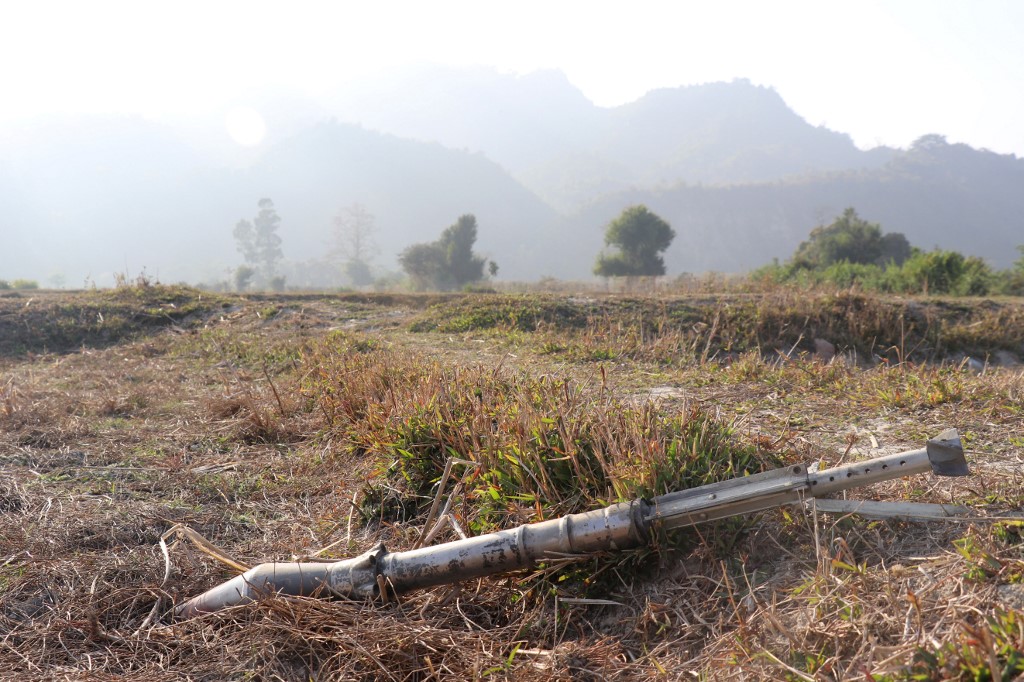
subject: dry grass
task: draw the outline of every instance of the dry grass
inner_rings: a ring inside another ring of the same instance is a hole
[[[837,461],[913,447],[945,425],[960,427],[976,474],[967,480],[908,479],[857,492],[862,497],[967,503],[990,515],[1021,508],[1024,377],[1019,369],[908,362],[946,352],[1006,349],[1019,321],[1019,301],[973,306],[850,298],[801,300],[788,294],[696,298],[398,297],[258,297],[199,303],[194,292],[155,289],[45,297],[48,311],[71,310],[89,324],[60,326],[61,355],[18,331],[36,303],[1,299],[7,349],[0,359],[0,675],[6,679],[678,679],[1012,679],[1024,670],[1024,554],[1019,523],[911,524],[771,511],[748,523],[703,527],[655,553],[600,557],[564,570],[486,580],[414,594],[387,605],[280,598],[179,624],[170,620],[171,605],[229,577],[231,572],[185,542],[171,548],[172,569],[167,576],[159,538],[178,523],[192,528],[242,564],[311,554],[343,558],[385,539],[395,549],[410,547],[420,535],[441,466],[452,456],[477,462],[488,476],[455,470],[452,512],[471,532],[562,513],[642,491],[651,492],[785,461]],[[826,330],[841,352],[831,363],[800,352]],[[124,320],[115,335],[95,330],[99,314]],[[189,312],[171,322],[149,324],[160,307]],[[516,467],[502,465],[501,453],[518,453]],[[671,461],[685,443],[695,457]]]

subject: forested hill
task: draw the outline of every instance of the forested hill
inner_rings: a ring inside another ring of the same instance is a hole
[[[320,266],[328,250],[333,218],[342,208],[359,202],[375,217],[379,247],[374,274],[397,270],[396,255],[413,243],[433,240],[462,214],[475,213],[479,226],[478,252],[498,262],[501,279],[589,278],[607,224],[631,203],[644,203],[672,224],[678,235],[665,259],[669,273],[715,271],[742,272],[789,256],[815,225],[826,224],[848,207],[926,250],[936,246],[986,258],[999,268],[1011,264],[1024,237],[1024,161],[924,135],[910,150],[858,150],[846,135],[806,124],[773,90],[741,81],[655,91],[628,105],[605,110],[590,103],[558,73],[546,72],[518,78],[481,70],[463,73],[426,71],[403,92],[384,81],[313,107],[267,102],[272,133],[259,148],[208,142],[224,129],[152,122],[138,117],[94,116],[0,129],[0,279],[33,278],[47,284],[111,283],[114,273],[136,273],[144,267],[164,281],[223,281],[241,261],[231,234],[236,222],[254,217],[259,199],[271,197],[281,217],[280,236],[292,286],[326,284]]]
[[[571,154],[552,155],[518,175],[523,182],[555,205],[563,208],[582,205],[610,191],[634,187],[657,188],[697,184],[721,186],[780,180],[788,177],[842,170],[878,167],[893,157],[894,151],[883,148],[867,152],[857,149],[848,136],[824,128],[811,126],[792,111],[775,91],[745,82],[733,82],[654,91],[628,105],[601,111],[601,124],[594,127],[584,147]]]
[[[741,80],[651,91],[633,103],[607,109],[593,105],[559,72],[543,72],[517,77],[484,69],[455,70],[438,67],[411,72],[349,91],[339,99],[338,111],[371,127],[485,153],[566,217],[556,235],[563,250],[576,254],[550,275],[586,277],[601,245],[603,226],[630,203],[644,202],[672,223],[679,235],[666,258],[669,271],[743,271],[789,255],[814,226],[827,223],[849,205],[890,231],[903,231],[914,244],[925,249],[937,246],[984,257],[1003,268],[1016,257],[1016,246],[1024,241],[1021,205],[1024,195],[1024,160],[946,142],[940,135],[925,135],[910,149],[858,149],[847,135],[808,124],[772,89]]]
[[[859,150],[847,135],[811,125],[791,110],[776,91],[741,80],[652,91],[634,102],[609,109],[593,105],[559,72],[546,71],[518,77],[484,69],[456,70],[437,67],[408,72],[344,92],[335,106],[340,118],[403,136],[437,141],[449,147],[482,151],[556,208],[569,212],[608,193],[634,187],[670,187],[681,183],[725,185],[776,180],[795,175],[880,166],[893,157],[894,149]]]
[[[679,234],[665,257],[671,272],[741,272],[789,257],[814,226],[827,224],[847,207],[855,207],[862,218],[880,223],[885,231],[903,232],[913,245],[926,249],[939,247],[985,258],[997,267],[1008,267],[1019,255],[1015,247],[1024,243],[1024,159],[977,150],[961,144],[948,144],[940,136],[927,136],[880,168],[812,175],[773,183],[756,183],[724,187],[681,186],[668,190],[633,190],[608,196],[594,203],[568,221],[566,231],[581,248],[595,250],[601,246],[601,221],[606,222],[627,204],[643,203],[670,222]]]

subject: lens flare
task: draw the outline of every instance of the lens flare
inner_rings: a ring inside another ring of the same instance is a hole
[[[225,128],[230,137],[238,144],[244,146],[254,146],[259,144],[265,137],[267,130],[266,124],[260,113],[249,107],[235,107],[226,113],[224,118]]]

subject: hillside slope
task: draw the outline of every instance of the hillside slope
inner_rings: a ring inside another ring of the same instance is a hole
[[[594,105],[558,71],[545,71],[516,77],[484,69],[462,70],[434,67],[408,71],[346,91],[334,104],[339,117],[377,129],[417,139],[437,141],[447,146],[481,151],[502,165],[551,205],[570,212],[601,195],[634,187],[667,187],[679,184],[736,184],[777,180],[797,174],[876,167],[891,159],[895,152],[884,148],[868,152],[858,150],[847,135],[811,125],[794,113],[774,90],[742,80],[656,90],[628,104],[607,109]]]
[[[939,247],[985,258],[997,267],[1008,267],[1018,255],[1016,248],[1024,239],[1024,160],[947,143],[938,136],[928,136],[881,168],[807,176],[783,182],[750,184],[728,187],[680,186],[667,191],[635,190],[612,195],[594,203],[566,222],[565,233],[574,235],[572,242],[595,253],[601,246],[604,225],[627,204],[643,203],[674,225],[678,236],[665,256],[670,273],[715,271],[740,272],[764,265],[774,258],[786,260],[814,226],[826,224],[851,205],[865,219],[880,223],[885,231],[903,232],[913,245],[926,249]],[[582,266],[578,272],[582,275],[590,269]]]
[[[343,207],[358,201],[377,217],[380,267],[393,267],[396,254],[411,242],[431,240],[463,213],[475,213],[480,223],[479,251],[495,258],[507,275],[525,280],[541,274],[533,245],[555,219],[555,213],[486,157],[329,122],[310,127],[269,147],[250,167],[241,169],[212,165],[167,127],[145,121],[112,117],[44,127],[6,149],[6,173],[11,180],[0,185],[0,202],[7,235],[0,256],[0,272],[5,277],[45,277],[58,272],[74,287],[87,278],[102,284],[111,280],[111,273],[146,269],[166,281],[216,279],[240,261],[231,236],[235,222],[253,217],[259,198],[273,198],[282,219],[281,234],[286,259],[303,262],[320,257],[327,250],[333,216]]]

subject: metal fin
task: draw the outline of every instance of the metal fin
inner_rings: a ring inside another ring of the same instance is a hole
[[[928,456],[934,474],[942,476],[966,476],[970,474],[958,432],[954,429],[948,429],[935,438],[928,440],[926,447]]]

